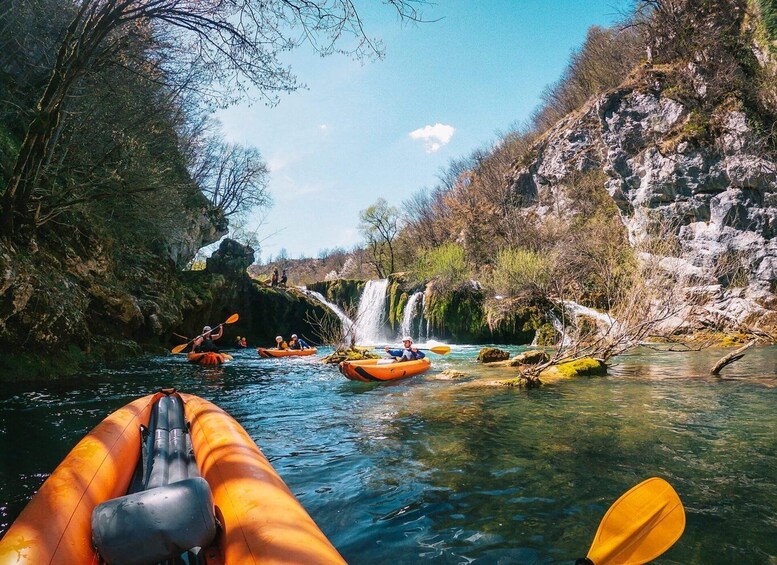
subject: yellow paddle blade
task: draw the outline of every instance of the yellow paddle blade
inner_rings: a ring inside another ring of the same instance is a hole
[[[681,500],[671,485],[661,478],[653,477],[635,486],[619,498],[608,510],[601,522],[587,556],[595,565],[640,565],[651,561],[669,549],[682,534],[685,526],[685,515]]]
[[[434,346],[436,347],[431,347],[429,350],[434,353],[443,355],[446,354],[450,353],[451,349],[449,346]]]
[[[173,348],[171,351],[172,354],[176,354],[181,352],[192,342],[186,342],[188,343],[181,344]]]
[[[226,324],[231,324],[239,320],[239,315],[236,313],[232,315],[223,323]]]

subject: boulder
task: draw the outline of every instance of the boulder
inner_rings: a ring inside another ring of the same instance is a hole
[[[565,363],[551,366],[545,369],[540,373],[539,378],[544,382],[550,380],[555,380],[565,378],[571,378],[581,376],[596,376],[605,375],[607,371],[607,366],[603,361],[596,359],[587,357]]]
[[[510,356],[509,352],[495,348],[489,347],[485,347],[480,350],[477,359],[478,361],[484,363],[490,363],[507,360]]]
[[[254,249],[229,238],[225,238],[219,246],[218,250],[213,253],[206,261],[206,271],[229,276],[240,275],[244,274],[249,266],[254,262]]]
[[[535,365],[544,363],[550,361],[549,355],[545,352],[541,350],[530,350],[515,356],[511,361],[518,365],[524,364],[529,365]]]

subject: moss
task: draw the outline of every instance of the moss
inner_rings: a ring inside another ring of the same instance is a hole
[[[368,350],[353,348],[347,349],[339,349],[324,357],[321,362],[325,364],[338,364],[344,361],[355,361],[369,359],[378,359],[380,356]]]
[[[352,279],[338,279],[331,281],[326,281],[318,282],[308,285],[309,289],[320,293],[326,297],[329,301],[336,304],[345,310],[355,312],[358,307],[359,300],[367,281]]]
[[[536,344],[543,347],[550,346],[554,346],[558,341],[560,336],[552,324],[545,322],[536,330]]]
[[[486,363],[490,363],[507,360],[510,356],[509,352],[497,348],[489,347],[485,347],[480,350],[477,359],[478,362]]]
[[[606,364],[599,360],[591,358],[580,359],[548,367],[540,373],[540,378],[544,380],[549,379],[571,378],[581,376],[592,376],[605,375],[607,371]]]

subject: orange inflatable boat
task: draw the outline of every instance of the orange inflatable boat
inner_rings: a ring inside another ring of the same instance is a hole
[[[198,397],[167,390],[138,399],[113,413],[84,437],[48,478],[0,541],[0,564],[95,564],[116,555],[122,563],[160,562],[186,555],[188,563],[227,564],[263,563],[280,564],[345,562],[280,478],[245,430],[222,409]],[[134,489],[142,483],[145,490]]]
[[[317,354],[317,349],[313,348],[303,349],[291,349],[259,348],[258,347],[257,352],[262,358],[275,358],[297,356],[307,356]]]
[[[226,361],[232,359],[232,356],[228,354],[212,352],[208,352],[200,353],[190,352],[187,356],[188,361],[202,365],[221,365]]]
[[[428,357],[420,360],[386,363],[381,359],[374,359],[354,361],[344,361],[339,364],[340,372],[349,379],[358,381],[369,382],[395,380],[413,376],[423,373],[432,367]]]

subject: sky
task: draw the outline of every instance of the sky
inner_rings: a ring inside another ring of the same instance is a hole
[[[349,249],[360,242],[358,213],[382,197],[397,208],[417,190],[436,185],[438,175],[450,161],[495,143],[499,133],[526,122],[539,104],[543,88],[559,79],[573,51],[581,46],[590,25],[610,25],[620,19],[628,0],[440,0],[421,9],[426,23],[400,22],[393,8],[375,0],[358,2],[368,35],[380,38],[386,51],[383,60],[360,62],[343,55],[320,56],[311,48],[303,45],[283,58],[306,88],[282,96],[277,106],[245,102],[217,112],[226,140],[257,147],[270,168],[269,189],[275,204],[268,211],[248,217],[248,230],[257,229],[263,261],[285,249],[288,257],[316,257],[321,250],[342,247]]]

